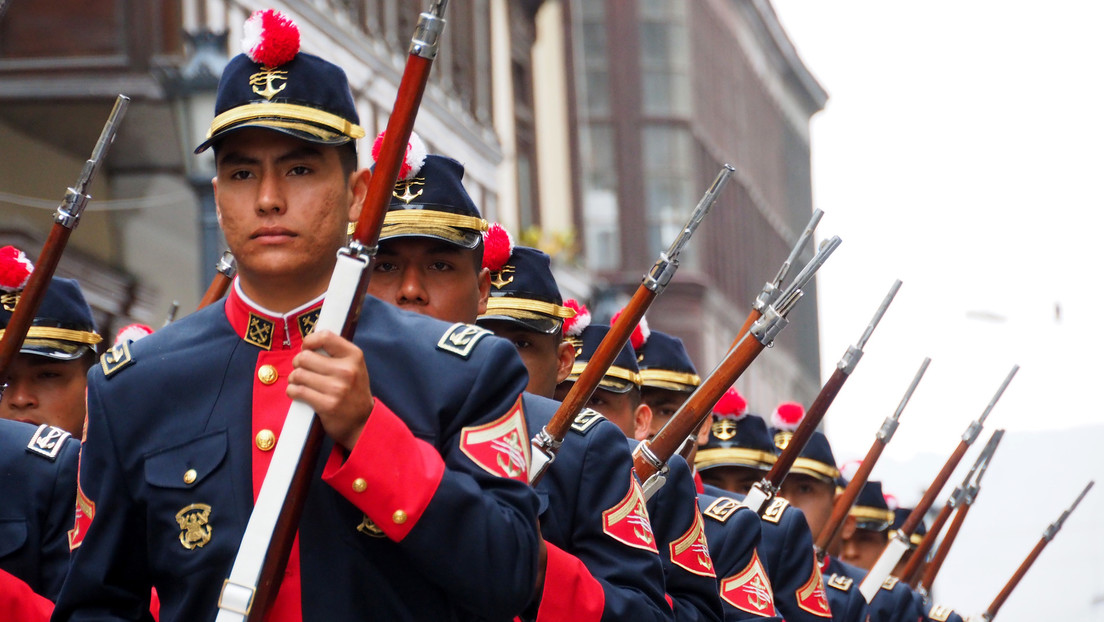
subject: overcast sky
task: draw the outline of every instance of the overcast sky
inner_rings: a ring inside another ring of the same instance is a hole
[[[829,412],[825,427],[840,461],[863,456],[882,420],[894,410],[923,358],[930,355],[932,364],[902,418],[901,427],[885,455],[887,488],[911,502],[939,467],[917,468],[949,455],[970,421],[979,416],[1014,364],[1022,367],[991,415],[980,441],[963,462],[969,462],[993,428],[1007,428],[1005,446],[1020,447],[1020,459],[994,462],[993,470],[1028,484],[1044,465],[1050,475],[1069,474],[1051,486],[1054,503],[1068,504],[1090,476],[1104,481],[1104,450],[1078,458],[1070,455],[1070,436],[1104,436],[1104,402],[1098,389],[1104,381],[1104,297],[1100,284],[1104,156],[1104,2],[1060,0],[1044,4],[1015,1],[772,0],[781,20],[807,66],[831,95],[827,107],[812,120],[813,204],[825,211],[818,236],[840,235],[844,243],[818,276],[823,374],[826,379],[848,345],[856,340],[894,278],[905,282],[856,371]],[[1009,487],[1005,498],[988,501],[1031,528],[1009,545],[1020,560],[1062,507],[1027,505]],[[1074,618],[1104,620],[1104,572],[1099,563],[1103,537],[1094,529],[1085,531],[1097,555],[1091,565],[1070,569],[1093,574],[1090,586],[1101,602]],[[1104,524],[1103,481],[1067,526]],[[1032,603],[1053,602],[1053,594],[1039,593]],[[979,600],[989,601],[996,592],[988,583]],[[1029,619],[1002,610],[1001,620]]]

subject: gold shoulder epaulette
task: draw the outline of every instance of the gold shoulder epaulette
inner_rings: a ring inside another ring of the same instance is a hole
[[[467,360],[476,346],[483,338],[493,333],[475,325],[458,322],[449,327],[439,340],[436,347],[440,350],[450,353]]]
[[[953,611],[953,609],[938,605],[934,605],[927,616],[935,622],[946,622]]]
[[[605,417],[593,409],[588,408],[584,408],[576,417],[570,427],[574,431],[582,435],[584,435],[596,424]]]
[[[122,340],[101,356],[100,360],[100,364],[106,378],[108,378],[136,362],[131,353],[129,347],[130,343],[129,340]]]
[[[762,520],[777,524],[781,521],[783,514],[789,504],[787,500],[781,497],[776,496],[761,516]]]
[[[883,589],[890,590],[894,589],[894,588],[899,581],[897,577],[891,575],[886,578],[881,587]]]
[[[741,503],[733,498],[725,497],[719,497],[714,501],[703,511],[703,515],[723,523],[727,521],[736,511],[743,507]]]
[[[854,580],[850,577],[833,573],[829,578],[827,582],[827,586],[847,592],[852,586]]]

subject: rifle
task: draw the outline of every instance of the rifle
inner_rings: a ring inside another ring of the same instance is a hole
[[[129,97],[119,94],[90,156],[86,161],[75,185],[68,188],[62,203],[57,209],[53,225],[47,239],[34,264],[35,268],[24,288],[0,341],[0,378],[5,377],[7,370],[23,342],[45,295],[72,232],[77,226],[87,204],[91,198],[87,191],[108,150],[115,138],[130,101]]]
[[[1040,540],[1021,564],[994,600],[981,615],[981,619],[987,622],[991,622],[1005,601],[1041,553],[1061,528],[1068,517],[1075,509],[1093,486],[1095,482],[1091,480],[1085,487],[1070,507],[1064,511],[1056,521],[1048,526]]]
[[[743,504],[761,515],[767,504],[777,493],[790,469],[808,442],[827,410],[863,355],[863,348],[901,286],[901,280],[896,280],[878,308],[875,314],[857,343],[848,347],[838,363],[836,369],[820,391],[785,448],[762,480],[753,485],[745,497]]]
[[[650,271],[646,274],[632,297],[599,345],[583,371],[561,403],[553,417],[531,440],[533,450],[530,471],[530,483],[535,486],[540,480],[555,456],[571,424],[592,396],[602,378],[655,298],[664,290],[678,268],[681,251],[716,201],[721,190],[734,172],[734,168],[725,164],[690,216],[685,226],[666,251],[662,253]]]
[[[816,254],[774,303],[767,306],[762,317],[754,323],[749,331],[739,338],[720,363],[653,438],[639,443],[634,453],[634,464],[637,475],[643,482],[644,495],[648,498],[665,483],[668,461],[701,425],[725,391],[736,381],[764,348],[773,343],[775,338],[788,323],[786,317],[803,294],[803,288],[841,242],[838,236],[824,241]]]
[[[767,307],[775,301],[780,290],[781,283],[800,254],[812,236],[823,215],[823,210],[815,209],[806,227],[798,238],[789,255],[780,268],[774,279],[766,283],[760,294],[756,297],[752,309],[737,333],[736,340],[748,332],[752,324],[760,318]]]
[[[917,589],[925,597],[929,596],[932,585],[958,534],[972,504],[976,499],[980,489],[980,482],[988,468],[994,453],[1004,433],[1004,429],[997,429],[979,457],[979,462],[984,456],[984,463],[978,470],[973,482],[965,487],[955,512],[955,516],[948,528],[938,549],[933,558],[926,566]]]
[[[276,596],[288,559],[315,466],[320,454],[324,431],[314,411],[303,402],[293,401],[284,424],[283,430],[248,523],[231,572],[220,593],[216,622],[263,620]],[[434,0],[430,10],[420,15],[411,43],[407,62],[356,226],[348,245],[340,250],[315,329],[337,332],[347,339],[352,339],[363,303],[382,225],[406,150],[445,22],[442,18],[448,0]]]
[[[850,510],[870,475],[885,447],[893,437],[899,424],[899,418],[930,363],[931,359],[926,356],[894,413],[886,418],[876,435],[875,439],[856,472],[842,494],[836,501],[829,519],[819,534],[814,546],[818,562],[823,562],[829,545],[838,534]]]
[[[236,262],[230,250],[226,250],[216,265],[216,273],[197,307],[197,311],[221,299],[226,293],[236,273]]]
[[[860,586],[860,592],[869,603],[904,554],[910,547],[910,537],[913,533],[958,464],[968,448],[978,436],[984,422],[1020,367],[1015,364],[979,418],[971,422],[963,435],[961,440],[943,467],[898,531],[893,534],[878,560],[865,577]]]
[[[900,578],[910,585],[916,585],[926,558],[940,532],[954,510],[964,505],[970,490],[978,485],[991,457],[1003,435],[1004,430],[996,430],[959,486],[956,487],[926,533],[902,571]]]

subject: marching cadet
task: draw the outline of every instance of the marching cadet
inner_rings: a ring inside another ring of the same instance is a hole
[[[666,482],[646,503],[664,564],[667,593],[674,602],[673,607],[677,620],[721,619],[724,614],[719,593],[716,573],[704,529],[704,521],[697,506],[693,475],[687,464],[681,457],[672,456]],[[602,377],[587,405],[617,425],[633,446],[649,434],[652,415],[650,408],[642,402],[638,367],[631,343],[626,343]],[[609,326],[591,324],[589,312],[582,306],[585,321],[577,322],[568,333],[567,339],[575,346],[575,362],[567,379],[557,387],[556,398],[562,399],[583,372],[597,348],[609,330]]]
[[[952,609],[936,604],[919,591],[910,589],[915,609],[914,615],[922,621],[949,622],[962,622],[962,616]],[[910,537],[910,547],[904,554],[891,574],[896,577],[900,577],[904,567],[927,532],[925,521],[921,520]],[[889,530],[891,534],[902,526],[912,512],[912,508],[905,508],[893,507],[894,519]]]
[[[894,517],[884,497],[880,480],[867,480],[848,514],[856,519],[855,529],[842,541],[841,554],[843,561],[868,571],[876,563],[888,541],[889,529]]]
[[[19,351],[9,366],[6,377],[0,380],[4,389],[0,395],[0,417],[38,425],[48,424],[80,439],[84,427],[86,374],[96,359],[95,347],[102,339],[96,331],[91,311],[76,280],[53,277]],[[9,246],[0,249],[0,322],[0,336],[4,332],[32,270],[31,263],[21,251]]]
[[[364,136],[345,74],[338,66],[298,50],[298,34],[281,14],[256,13],[244,31],[262,38],[244,42],[248,52],[231,59],[220,81],[210,136],[196,151],[214,147],[217,172],[214,184],[219,221],[239,271],[228,298],[106,354],[89,374],[87,439],[82,447],[72,561],[55,610],[56,620],[146,620],[151,584],[158,589],[161,621],[212,620],[292,399],[301,400],[317,413],[325,436],[286,569],[268,620],[459,619],[509,619],[520,612],[532,596],[538,569],[537,498],[526,482],[528,436],[519,403],[526,372],[512,347],[433,319],[406,313],[370,297],[365,300],[353,342],[327,331],[313,331],[349,221],[357,217],[370,172],[355,172],[355,139]]]
[[[530,372],[527,392],[522,398],[529,431],[541,429],[559,405],[550,399],[559,374],[567,375],[574,353],[571,346],[561,347],[562,324],[575,313],[563,306],[551,273],[548,256],[534,249],[513,248],[506,231],[497,225],[483,235],[487,225],[462,184],[463,167],[452,159],[426,154],[415,136],[410,149],[413,193],[405,181],[398,183],[385,219],[369,294],[398,307],[470,327],[480,312],[490,309],[497,321],[519,332],[510,338]],[[577,425],[535,490],[541,500],[540,529],[548,554],[542,582],[524,617],[542,620],[670,619],[671,610],[664,598],[662,569],[646,516],[617,511],[642,495],[631,475],[632,459],[615,427],[595,421],[598,425]],[[496,269],[493,275],[486,266],[490,260]]]
[[[821,622],[833,616],[813,549],[813,539],[804,514],[782,497],[777,495],[761,516],[762,538],[759,549],[773,588],[776,604],[783,618],[790,622],[797,621]],[[698,448],[695,465],[703,483],[702,490],[720,495],[731,494],[741,501],[754,483],[762,479],[776,460],[776,450],[763,419],[748,412],[746,400],[732,387],[715,407],[707,441]]]
[[[64,579],[69,559],[68,529],[73,525],[73,510],[76,491],[78,442],[66,431],[44,424],[37,426],[0,419],[0,498],[4,499],[0,512],[0,611],[6,614],[5,619],[27,622],[49,619],[56,596]]]
[[[916,622],[910,616],[912,609],[911,593],[903,583],[891,582],[876,594],[871,603],[867,605],[858,588],[867,571],[839,560],[841,539],[850,536],[856,527],[856,517],[850,514],[845,520],[840,537],[829,543],[820,567],[824,576],[830,602],[836,619],[860,619],[867,614],[872,621],[887,622]],[[820,534],[829,522],[835,502],[841,491],[839,484],[842,478],[828,439],[822,432],[815,430],[794,463],[781,488],[780,494],[804,511],[813,533]],[[779,405],[772,416],[772,437],[779,450],[785,449],[805,414],[803,407],[798,403],[790,402]]]
[[[706,536],[718,578],[718,588],[724,608],[726,620],[736,620],[777,618],[774,597],[769,578],[757,549],[761,538],[760,518],[730,496],[720,496],[698,491],[698,505],[704,517]],[[700,384],[701,380],[680,339],[654,330],[641,331],[640,346],[637,350],[643,401],[653,411],[649,435],[656,435]],[[684,456],[689,464],[693,464],[698,442],[688,442]],[[708,434],[709,422],[707,418],[699,432],[697,441]],[[641,329],[647,325],[642,320]]]

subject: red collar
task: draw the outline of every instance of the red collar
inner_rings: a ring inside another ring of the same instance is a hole
[[[301,347],[302,338],[312,332],[319,315],[323,300],[321,296],[285,314],[280,314],[264,309],[252,301],[241,291],[239,282],[236,278],[225,303],[226,315],[235,332],[245,341],[265,350],[296,349]]]

